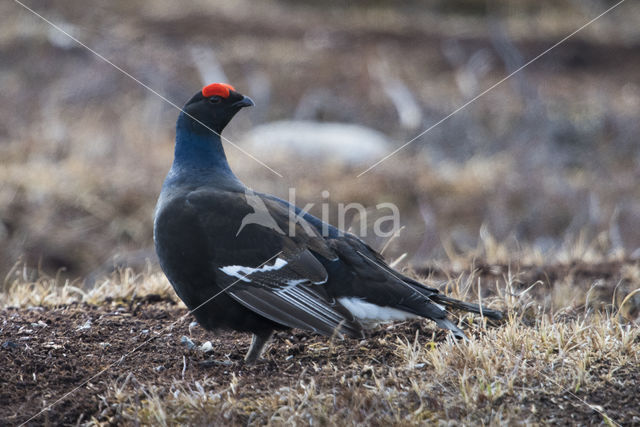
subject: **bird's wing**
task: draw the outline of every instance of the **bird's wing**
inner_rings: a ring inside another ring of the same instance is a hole
[[[246,214],[253,212],[242,193],[216,192],[208,190],[200,190],[189,195],[189,202],[197,207],[200,216],[201,228],[208,238],[212,260],[220,286],[225,286],[225,292],[239,303],[270,320],[290,327],[314,331],[329,336],[337,332],[356,337],[362,337],[362,327],[345,308],[328,295],[324,287],[329,275],[318,257],[328,260],[338,258],[318,233],[310,232],[300,223],[296,224],[295,232],[283,235],[272,228],[256,224],[246,224],[243,230],[236,235],[237,230]],[[264,200],[266,207],[276,223],[284,230],[289,230],[287,210],[281,205],[269,200]]]
[[[338,297],[342,296],[357,302],[370,303],[383,308],[393,308],[411,314],[427,317],[439,323],[446,324],[448,329],[454,329],[446,319],[447,311],[431,297],[439,294],[439,290],[425,285],[410,278],[391,268],[380,254],[363,241],[353,234],[336,229],[308,213],[304,212],[287,202],[269,195],[262,196],[284,207],[288,211],[295,211],[298,216],[315,227],[318,232],[324,229],[329,229],[329,235],[322,240],[336,255],[339,261],[329,266],[334,279],[330,293]]]
[[[373,317],[379,316],[381,320],[403,318],[408,314],[425,317],[434,321],[442,328],[449,329],[459,338],[465,338],[464,333],[452,322],[448,319],[446,308],[434,299],[438,295],[438,291],[413,281],[409,282],[407,278],[387,265],[379,254],[354,236],[346,235],[339,238],[332,239],[328,242],[338,255],[343,266],[354,278],[351,282],[350,289],[341,291],[342,297],[337,298],[345,304],[350,304],[355,315],[362,320],[377,320]]]
[[[391,268],[387,263],[383,256],[372,248],[363,240],[352,234],[341,230],[327,223],[307,212],[301,210],[287,201],[268,194],[261,194],[262,197],[279,203],[303,218],[307,223],[312,225],[319,231],[326,230],[325,236],[329,241],[334,240],[338,243],[328,243],[332,248],[343,247],[343,256],[350,259],[354,264],[363,266],[364,270],[362,271],[365,275],[371,272],[378,277],[388,277],[390,274],[404,282],[410,284],[419,292],[427,296],[439,293],[438,289],[427,286]],[[369,263],[364,261],[368,259],[376,264],[376,268],[385,270],[388,275],[383,275],[378,271],[369,269]]]
[[[406,288],[403,292],[395,292],[395,295],[402,295],[399,304],[405,309],[411,307],[408,311],[428,317],[437,322],[446,312],[444,308],[454,308],[483,315],[494,320],[502,320],[504,315],[501,311],[490,309],[477,304],[464,302],[444,295],[438,289],[428,286],[393,269],[387,264],[382,256],[355,236],[351,235],[347,235],[330,244],[341,258],[350,258],[353,268],[362,277],[366,277],[370,288],[381,285],[387,290],[401,285]],[[451,329],[458,333],[448,325],[446,329]],[[425,304],[425,299],[429,302]]]
[[[345,268],[352,273],[355,278],[350,289],[346,290],[351,295],[380,306],[391,307],[435,320],[446,317],[446,312],[431,300],[431,296],[437,294],[438,290],[424,286],[421,292],[417,290],[413,284],[407,281],[405,276],[389,267],[381,256],[355,236],[347,234],[339,238],[331,239],[327,242],[338,255]]]

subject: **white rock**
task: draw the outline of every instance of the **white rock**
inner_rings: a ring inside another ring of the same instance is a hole
[[[82,326],[80,326],[75,330],[80,331],[81,331],[90,329],[92,324],[91,325],[91,320],[87,320]]]
[[[352,165],[367,165],[383,157],[392,151],[385,135],[373,129],[357,125],[341,123],[329,123],[309,121],[280,121],[264,124],[256,127],[245,137],[246,143],[242,145],[250,153],[261,158],[268,158],[280,155],[290,158],[294,156],[312,158],[316,160],[334,159]]]
[[[181,344],[185,345],[188,349],[194,349],[196,346],[194,342],[188,337],[186,336],[182,336],[180,342],[181,340]]]
[[[204,342],[199,348],[199,350],[205,353],[207,353],[213,351],[213,347],[211,342],[209,341]]]

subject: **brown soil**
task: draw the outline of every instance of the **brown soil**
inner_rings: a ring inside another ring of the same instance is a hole
[[[2,371],[0,382],[0,425],[35,424],[74,424],[92,419],[110,423],[122,421],[116,409],[103,399],[108,388],[130,376],[129,387],[135,387],[136,382],[163,385],[179,378],[191,383],[206,377],[213,378],[218,385],[228,384],[232,374],[248,385],[256,396],[276,390],[311,375],[316,383],[334,388],[338,399],[345,398],[353,391],[339,385],[339,378],[346,373],[359,373],[367,382],[366,365],[392,368],[401,362],[393,344],[398,336],[413,340],[417,328],[422,330],[419,339],[424,346],[430,341],[441,342],[445,335],[426,322],[403,322],[376,330],[367,340],[360,342],[353,340],[335,341],[298,331],[277,333],[262,362],[252,366],[245,365],[242,360],[250,341],[249,335],[229,332],[214,335],[197,326],[189,328],[192,317],[172,301],[149,295],[132,303],[109,301],[100,306],[77,304],[54,308],[5,309],[0,312],[0,364]],[[600,424],[602,416],[586,404],[597,405],[620,424],[637,425],[640,421],[640,367],[623,365],[611,370],[609,359],[591,362],[589,372],[594,381],[576,391],[537,393],[523,401],[512,395],[490,405],[516,405],[521,408],[523,420],[546,423],[575,424]],[[618,279],[620,264],[605,264],[587,269],[599,277],[610,277],[612,285]],[[207,354],[180,341],[187,335],[197,346],[210,339],[214,350]],[[329,363],[343,370],[338,373],[312,369]],[[439,405],[437,396],[425,402],[429,411],[438,412]],[[219,421],[245,424],[248,420],[239,415],[237,419]],[[408,383],[411,378],[409,372],[394,372]],[[568,273],[551,269],[541,275]],[[520,386],[537,388],[541,385],[522,384]],[[42,409],[54,403],[51,408],[39,414]],[[526,282],[539,279],[530,276]]]
[[[298,331],[277,333],[263,361],[254,366],[246,366],[242,360],[250,340],[249,335],[226,332],[214,336],[197,326],[188,331],[192,317],[173,302],[151,295],[128,303],[109,301],[100,306],[76,304],[55,308],[36,307],[27,309],[7,308],[0,312],[0,365],[2,369],[0,375],[0,424],[41,423],[71,424],[92,419],[111,422],[122,421],[117,412],[102,397],[115,382],[122,382],[129,376],[142,383],[165,385],[176,377],[192,383],[204,377],[215,378],[218,385],[227,384],[232,375],[251,385],[256,394],[285,386],[307,374],[310,366],[330,363],[343,369],[341,373],[328,374],[323,370],[313,376],[316,384],[336,387],[340,375],[360,370],[366,365],[392,367],[400,362],[392,344],[398,335],[413,339],[418,328],[422,329],[420,341],[442,341],[445,333],[429,329],[433,326],[419,321],[399,323],[373,332],[369,339],[358,343],[353,340],[335,341]],[[615,414],[617,423],[637,424],[640,417],[637,401],[640,391],[640,367],[623,365],[617,368],[612,377],[608,359],[592,362],[589,375],[598,379],[574,393],[536,393],[535,400],[517,401],[512,395],[492,404],[520,406],[523,419],[551,422],[587,424],[600,423],[603,418],[584,402],[599,406],[608,414]],[[551,276],[560,277],[571,273],[585,276],[585,287],[597,276],[614,286],[619,279],[620,263],[596,265],[577,265],[525,271],[522,277],[525,284],[537,280],[548,281]],[[210,339],[215,350],[207,354],[182,342],[182,336],[188,336],[197,346]],[[500,274],[501,266],[479,266],[485,279]],[[438,398],[428,401],[431,411],[438,411]],[[51,408],[39,414],[42,409],[54,403]],[[443,272],[431,272],[434,277]],[[237,422],[247,422],[240,416]]]
[[[211,339],[215,349],[212,358],[196,349],[188,350],[179,338],[188,334],[189,318],[177,323],[170,333],[166,325],[186,312],[163,303],[145,305],[134,314],[129,311],[84,305],[50,310],[7,310],[2,313],[3,328],[0,361],[4,371],[0,396],[0,423],[12,425],[22,423],[59,398],[64,398],[49,410],[32,419],[30,423],[39,424],[44,422],[71,424],[94,417],[102,421],[119,419],[100,398],[114,381],[122,380],[131,373],[141,382],[162,384],[184,375],[185,381],[196,381],[205,376],[221,379],[220,384],[228,381],[232,374],[262,390],[274,390],[300,378],[304,370],[314,363],[323,364],[331,361],[352,370],[354,362],[360,360],[372,363],[372,353],[378,365],[394,365],[397,357],[385,342],[393,341],[396,335],[413,336],[419,322],[398,325],[392,330],[377,333],[362,347],[352,340],[337,343],[324,351],[309,353],[308,346],[319,345],[329,347],[329,340],[303,333],[277,335],[263,362],[253,366],[243,365],[241,358],[248,348],[248,335],[227,333],[212,337],[200,328],[193,330],[190,338],[197,344]],[[640,393],[640,370],[634,366],[622,366],[611,380],[604,380],[598,387],[581,390],[574,396],[568,394],[541,394],[536,401],[512,402],[530,411],[529,416],[540,421],[551,422],[588,424],[601,422],[601,416],[575,397],[581,398],[593,405],[599,405],[609,414],[618,414],[617,421],[631,423],[640,417],[640,411],[635,404]],[[592,373],[607,372],[606,361],[593,367]],[[333,377],[316,378],[318,385],[334,381]],[[92,321],[90,330],[77,331],[88,320]],[[85,382],[106,368],[110,368],[97,377]],[[429,402],[437,411],[438,401]],[[48,326],[34,326],[41,321]],[[437,340],[443,337],[438,331]]]
[[[302,371],[313,363],[342,362],[348,366],[356,358],[370,357],[369,351],[373,350],[378,364],[392,364],[394,356],[391,348],[377,347],[375,343],[386,336],[385,332],[376,332],[363,346],[350,339],[330,345],[330,340],[302,332],[276,334],[261,363],[253,366],[244,365],[242,358],[248,349],[250,338],[248,334],[226,332],[214,335],[197,326],[188,332],[192,316],[179,320],[187,311],[165,301],[141,304],[132,310],[124,306],[108,305],[104,306],[76,305],[52,309],[33,308],[24,310],[8,309],[0,313],[2,323],[0,361],[4,371],[0,396],[0,423],[16,424],[24,422],[43,408],[80,386],[77,390],[31,422],[39,424],[46,420],[55,423],[75,424],[80,417],[104,419],[113,416],[99,399],[111,381],[121,380],[131,373],[141,382],[163,384],[182,377],[183,368],[185,381],[195,381],[205,376],[227,379],[234,373],[260,388],[277,388],[279,383],[287,384],[290,378],[299,378]],[[215,348],[211,357],[197,349],[189,349],[180,339],[187,335],[196,345],[210,340]],[[395,327],[393,332],[413,336],[417,324],[402,324]],[[320,344],[326,351],[309,352],[307,347]],[[104,373],[82,385],[85,381],[108,367]],[[91,328],[81,329],[89,320]],[[436,332],[441,339],[444,333]]]

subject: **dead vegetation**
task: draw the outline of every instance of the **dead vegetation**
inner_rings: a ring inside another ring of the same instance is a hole
[[[285,175],[283,180],[227,146],[231,166],[250,187],[284,197],[295,186],[299,204],[318,202],[324,189],[330,191],[330,203],[397,204],[405,231],[393,241],[369,241],[410,273],[456,296],[506,310],[510,315],[502,325],[487,325],[479,315],[462,318],[473,339],[457,343],[425,321],[383,326],[364,341],[326,339],[297,331],[277,335],[262,364],[247,367],[240,362],[250,338],[239,334],[210,335],[195,325],[154,263],[151,238],[153,205],[171,160],[176,111],[85,50],[78,47],[13,2],[0,3],[0,83],[4,102],[0,103],[0,277],[6,277],[0,296],[0,424],[60,424],[397,424],[575,424],[640,425],[640,339],[638,329],[640,310],[640,162],[638,2],[628,2],[360,179],[354,177],[363,170],[340,161],[310,164],[276,156],[260,159]],[[219,64],[230,82],[257,101],[257,108],[236,120],[226,136],[238,144],[253,125],[290,118],[365,125],[386,134],[392,151],[608,7],[607,1],[503,1],[379,2],[291,2],[286,0],[176,3],[164,0],[148,3],[115,1],[91,9],[60,1],[28,4],[179,105],[198,87],[221,74],[206,74]],[[385,82],[404,86],[414,98],[412,111],[400,111]]]
[[[190,424],[354,424],[401,425],[431,422],[474,424],[552,423],[630,425],[639,424],[640,344],[640,265],[636,260],[604,260],[551,265],[489,264],[477,261],[461,268],[437,267],[424,270],[422,278],[456,296],[476,301],[479,291],[484,304],[507,311],[507,320],[499,325],[488,325],[483,317],[468,315],[458,320],[467,327],[473,339],[460,343],[424,320],[381,326],[364,341],[329,339],[298,331],[277,334],[263,361],[252,367],[241,362],[250,337],[232,333],[209,334],[194,324],[161,275],[148,271],[139,275],[128,269],[102,280],[89,292],[44,278],[30,284],[17,279],[3,296],[0,333],[2,365],[7,375],[0,395],[2,423],[17,424],[45,410],[30,422],[105,424],[112,423],[165,425]]]
[[[196,88],[212,79],[226,79],[256,100],[257,107],[238,116],[225,136],[244,147],[244,134],[256,125],[291,118],[362,125],[381,132],[389,138],[389,152],[412,138],[606,8],[607,2],[544,1],[491,2],[465,1],[426,3],[411,1],[400,7],[391,2],[362,1],[349,5],[333,2],[329,8],[312,2],[264,1],[257,5],[245,0],[228,5],[194,2],[181,8],[168,1],[156,1],[153,6],[115,0],[103,8],[84,8],[56,1],[32,7],[180,106]],[[230,165],[248,186],[286,198],[290,187],[296,188],[299,204],[316,203],[311,213],[320,214],[321,193],[329,190],[333,222],[337,203],[357,202],[369,207],[385,201],[397,205],[407,231],[387,252],[393,258],[407,251],[407,260],[419,265],[427,259],[447,259],[443,243],[464,254],[476,247],[481,225],[499,240],[517,242],[547,254],[584,232],[588,241],[606,231],[615,250],[633,251],[640,247],[638,167],[638,110],[640,106],[637,3],[629,1],[585,30],[361,178],[355,178],[366,166],[349,166],[340,159],[321,163],[266,156],[262,160],[285,176],[281,179],[229,146]],[[19,259],[32,269],[73,279],[88,276],[92,281],[120,265],[144,269],[146,258],[153,259],[151,215],[161,182],[171,163],[176,110],[86,50],[75,45],[14,2],[0,5],[5,24],[0,29],[0,77],[5,100],[0,107],[0,272],[2,278]],[[389,83],[405,88],[414,101],[410,121],[390,95]]]

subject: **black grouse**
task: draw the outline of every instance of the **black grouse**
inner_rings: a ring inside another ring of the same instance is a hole
[[[297,328],[329,336],[336,334],[361,338],[365,327],[383,321],[421,317],[429,318],[461,339],[465,335],[447,316],[446,307],[480,313],[481,307],[451,298],[391,268],[381,255],[357,237],[336,228],[276,197],[251,191],[230,170],[219,135],[240,108],[254,105],[251,99],[237,92],[229,85],[216,83],[204,87],[187,102],[177,121],[174,162],[164,182],[156,207],[154,226],[155,247],[163,270],[177,293],[201,325],[208,330],[223,328],[254,333],[245,361],[256,362],[274,330]],[[501,319],[501,312],[484,308],[481,313],[490,318]]]

